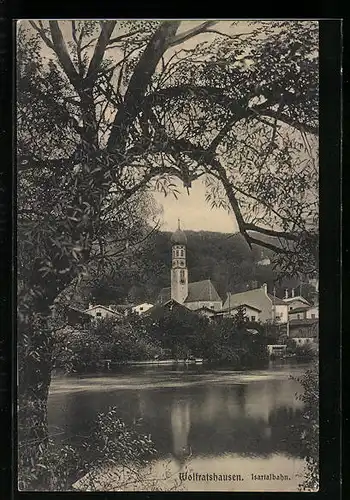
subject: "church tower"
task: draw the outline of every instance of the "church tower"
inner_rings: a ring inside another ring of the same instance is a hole
[[[178,229],[171,235],[172,251],[171,285],[171,298],[181,304],[183,304],[188,295],[188,272],[186,262],[186,251],[187,239],[185,234],[180,227],[180,220],[178,220]]]

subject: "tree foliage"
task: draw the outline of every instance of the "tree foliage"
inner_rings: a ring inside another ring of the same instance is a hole
[[[314,137],[318,132],[318,92],[317,23],[304,21],[249,23],[227,22],[223,33],[215,21],[193,22],[188,28],[179,21],[39,21],[19,22],[17,41],[17,142],[19,290],[18,297],[20,358],[19,408],[28,439],[48,440],[44,410],[40,421],[31,422],[33,407],[45,408],[52,366],[51,331],[48,323],[55,301],[68,285],[86,273],[91,260],[104,266],[108,260],[105,250],[108,242],[116,237],[119,255],[124,257],[128,248],[146,236],[147,230],[133,232],[139,225],[143,190],[150,187],[176,195],[173,179],[178,176],[189,189],[194,180],[201,178],[207,184],[207,202],[230,210],[248,244],[258,243],[275,251],[286,273],[317,270],[317,145]],[[276,239],[276,243],[266,242],[264,234]]]

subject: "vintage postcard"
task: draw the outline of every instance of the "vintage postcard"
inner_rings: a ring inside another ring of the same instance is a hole
[[[314,20],[34,20],[18,20],[16,34],[17,139],[18,421],[18,490],[23,491],[131,491],[280,492],[319,491],[319,391],[318,386],[319,316],[318,222],[319,218],[319,22]]]

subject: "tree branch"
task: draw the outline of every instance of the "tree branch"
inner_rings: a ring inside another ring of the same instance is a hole
[[[267,109],[260,113],[262,116],[266,116],[274,118],[287,124],[301,131],[304,131],[313,135],[319,135],[319,127],[310,125],[305,123],[301,123],[296,121],[289,117],[284,113],[279,113],[276,111],[271,109]]]
[[[46,35],[44,29],[41,28],[37,26],[34,22],[35,21],[29,21],[30,25],[37,31],[44,42],[50,49],[55,50],[52,42]]]
[[[77,83],[79,75],[74,66],[68,52],[61,30],[57,21],[49,21],[51,33],[53,44],[53,49],[55,52],[61,65],[74,88],[76,88]]]
[[[124,106],[117,113],[114,120],[107,147],[110,151],[117,146],[121,151],[125,148],[127,131],[137,115],[142,101],[149,83],[159,61],[175,34],[181,21],[164,21],[153,35],[139,60],[131,77],[129,83],[124,100]]]
[[[97,74],[105,53],[106,48],[110,42],[111,36],[116,24],[116,21],[106,21],[102,26],[100,35],[97,41],[93,55],[90,62],[85,80],[87,80],[90,82],[96,78]]]
[[[213,25],[217,24],[218,21],[205,21],[200,25],[174,36],[170,43],[168,47],[173,47],[182,43],[185,41],[206,31],[206,29]]]

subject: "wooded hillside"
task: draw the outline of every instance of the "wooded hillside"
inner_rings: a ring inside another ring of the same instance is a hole
[[[266,259],[272,257],[272,251],[253,246],[253,251],[250,250],[242,235],[238,234],[233,235],[214,232],[200,231],[187,231],[187,263],[189,271],[189,281],[196,281],[210,278],[215,285],[221,297],[225,298],[227,291],[239,292],[266,282],[271,293],[275,285],[277,295],[283,297],[285,288],[295,288],[298,293],[300,284],[297,279],[278,279],[277,272],[273,268],[272,264],[266,266]],[[97,277],[91,291],[91,299],[97,302],[105,304],[128,301],[132,302],[149,301],[155,301],[161,288],[170,286],[171,251],[170,232],[157,232],[152,235],[139,250],[135,251],[133,259],[116,265],[114,271]],[[302,285],[302,292],[304,296],[308,295],[310,286]]]

